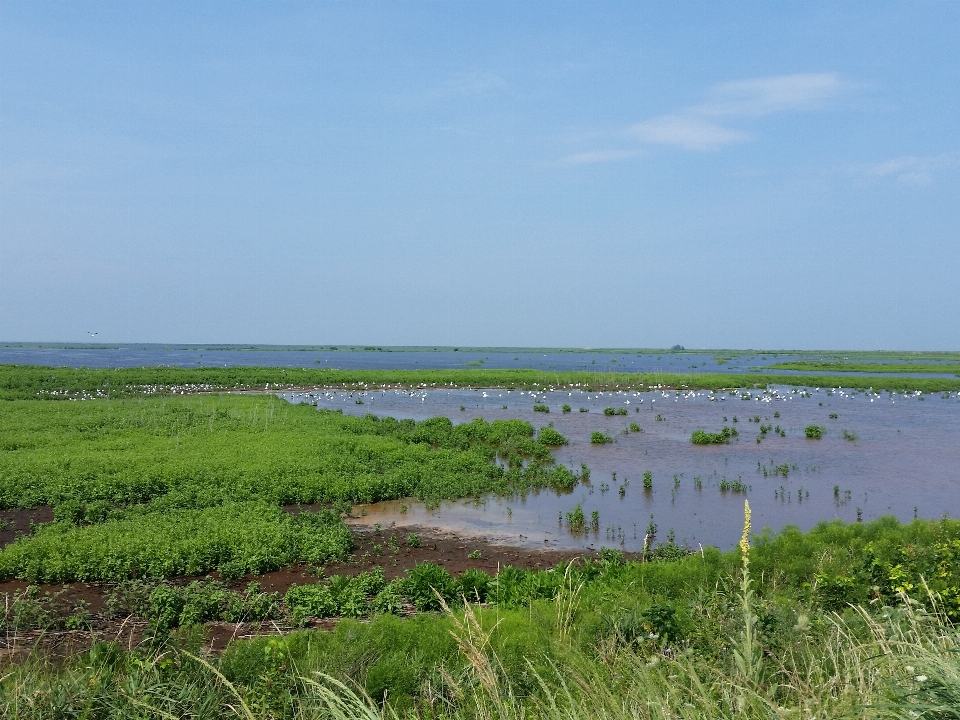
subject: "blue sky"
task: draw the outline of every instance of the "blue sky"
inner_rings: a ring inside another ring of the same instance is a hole
[[[1,1],[0,6],[0,340],[105,341],[519,345],[556,346],[960,349],[960,4],[953,2],[702,2],[54,3]]]

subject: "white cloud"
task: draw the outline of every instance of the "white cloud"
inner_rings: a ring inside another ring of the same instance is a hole
[[[665,115],[628,127],[628,133],[636,136],[645,142],[678,145],[690,150],[707,150],[731,143],[742,142],[750,138],[748,134],[722,127],[714,123],[699,118],[681,115]]]
[[[709,100],[705,103],[688,108],[686,112],[694,115],[736,117],[756,117],[780,112],[816,109],[822,107],[824,103],[838,95],[845,85],[835,73],[806,73],[766,77],[721,83],[712,87],[708,94]]]
[[[867,167],[864,174],[869,177],[881,178],[894,176],[898,182],[908,185],[921,186],[932,184],[935,171],[952,169],[960,166],[960,152],[951,152],[934,155],[922,156],[902,156],[871,165]]]
[[[753,136],[749,133],[719,124],[718,118],[734,119],[766,116],[777,113],[818,109],[845,90],[845,84],[836,73],[801,73],[725,82],[714,85],[708,90],[706,102],[681,108],[673,112],[648,119],[626,128],[626,135],[647,143],[674,145],[690,150],[701,151],[714,150],[726,145],[750,141]],[[621,160],[628,156],[629,150],[584,152],[569,156],[563,161],[572,164]]]
[[[591,151],[572,154],[563,158],[562,162],[565,164],[577,165],[626,160],[637,156],[640,152],[632,150],[603,150],[601,151]]]

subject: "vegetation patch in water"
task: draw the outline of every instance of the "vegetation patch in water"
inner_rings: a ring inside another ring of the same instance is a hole
[[[724,426],[720,432],[714,433],[708,432],[701,429],[695,430],[691,436],[691,442],[698,445],[719,444],[729,443],[731,437],[735,437],[739,434],[735,428]]]

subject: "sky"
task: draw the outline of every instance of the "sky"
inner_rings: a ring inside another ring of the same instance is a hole
[[[960,349],[960,3],[954,2],[262,2],[0,2],[0,341],[96,341],[315,344],[843,349]]]

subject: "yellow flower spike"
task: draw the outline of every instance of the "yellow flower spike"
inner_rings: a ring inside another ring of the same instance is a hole
[[[740,549],[744,554],[748,553],[750,548],[749,537],[751,526],[751,511],[748,500],[745,500],[744,513],[744,522],[743,533],[739,545]]]

